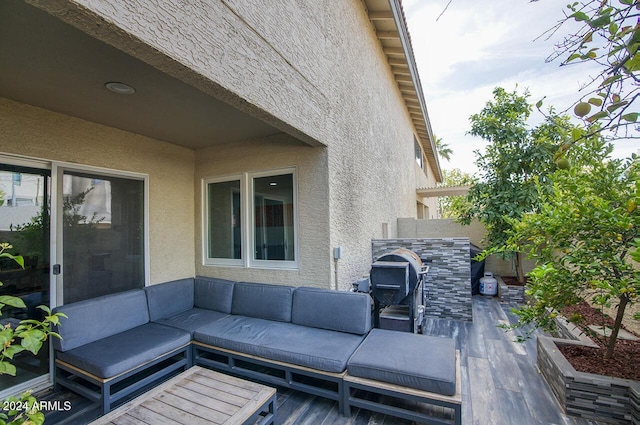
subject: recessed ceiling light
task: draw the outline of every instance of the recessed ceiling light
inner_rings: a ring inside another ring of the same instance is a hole
[[[117,94],[126,95],[131,95],[136,92],[135,88],[127,84],[120,82],[105,82],[105,87],[109,90]]]

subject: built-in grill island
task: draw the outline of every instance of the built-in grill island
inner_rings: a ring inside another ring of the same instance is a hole
[[[379,328],[417,333],[422,331],[422,325],[424,314],[424,304],[423,281],[428,269],[419,256],[409,249],[397,249],[378,258],[372,265],[370,274],[371,292],[374,302],[374,326]]]

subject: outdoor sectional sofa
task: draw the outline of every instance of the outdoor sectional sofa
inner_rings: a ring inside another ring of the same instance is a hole
[[[358,396],[358,390],[371,391],[401,399],[415,399],[451,409],[452,421],[439,423],[460,423],[460,389],[455,347],[452,339],[421,336],[371,328],[371,304],[369,295],[312,288],[229,281],[215,278],[198,277],[174,281],[61,306],[55,310],[68,315],[55,330],[63,339],[54,339],[55,359],[55,384],[75,391],[101,404],[104,414],[121,400],[134,396],[194,364],[284,387],[291,388],[337,401],[341,413],[349,415],[351,405],[416,420],[426,420],[423,414],[375,403]]]

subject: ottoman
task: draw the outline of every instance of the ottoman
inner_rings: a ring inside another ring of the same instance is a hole
[[[434,409],[425,409],[429,413],[424,413],[399,407],[397,401],[412,400],[431,405],[440,406],[444,409],[435,409],[439,413],[443,413],[443,418],[438,417],[439,423],[461,424],[461,403],[459,373],[459,360],[453,339],[429,336],[379,329],[373,329],[347,362],[347,374],[344,379],[344,414],[350,415],[350,406],[358,407],[414,421],[426,423],[435,418],[431,416]],[[374,401],[369,397],[360,396],[358,389],[389,397],[377,397],[380,401]]]

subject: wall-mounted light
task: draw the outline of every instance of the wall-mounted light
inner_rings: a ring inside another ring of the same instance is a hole
[[[272,186],[277,186],[277,182],[270,182],[269,185]]]
[[[127,84],[120,82],[105,82],[105,87],[109,90],[117,94],[124,95],[131,95],[136,92],[135,88]]]

